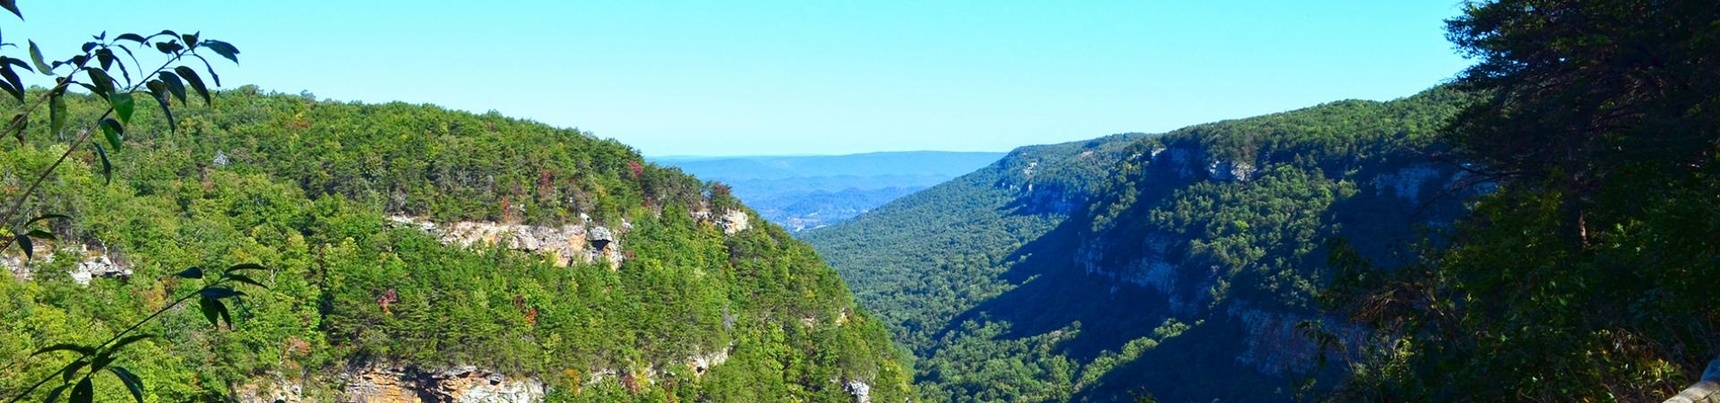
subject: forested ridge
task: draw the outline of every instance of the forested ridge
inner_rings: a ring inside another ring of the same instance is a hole
[[[856,307],[840,278],[807,246],[754,216],[748,230],[735,231],[712,219],[733,211],[753,214],[732,197],[672,168],[645,163],[637,152],[613,140],[493,114],[478,115],[424,105],[327,102],[304,96],[264,93],[250,86],[215,94],[213,108],[181,104],[175,112],[178,130],[168,131],[162,116],[141,111],[133,118],[122,149],[110,150],[115,176],[107,183],[95,154],[81,153],[58,170],[30,204],[32,210],[69,215],[48,225],[58,240],[37,247],[59,253],[14,266],[0,285],[6,306],[0,332],[0,390],[13,392],[60,367],[57,355],[30,355],[48,344],[97,342],[196,286],[194,281],[171,277],[182,269],[255,262],[272,269],[258,278],[271,288],[252,292],[234,307],[233,327],[209,328],[195,309],[174,310],[142,330],[160,336],[133,344],[120,359],[145,380],[149,401],[223,400],[241,389],[280,379],[304,383],[307,398],[327,401],[340,393],[339,373],[370,365],[440,368],[469,365],[547,384],[549,400],[850,401],[859,382],[873,398],[897,402],[909,394],[907,375],[881,324]],[[561,267],[546,257],[497,245],[452,246],[417,226],[395,224],[390,216],[443,224],[469,222],[612,229],[619,266],[602,257]],[[68,133],[32,132],[26,143],[0,148],[0,196],[12,198],[63,149]],[[79,284],[68,276],[85,257],[79,245],[130,270],[127,275]],[[105,102],[70,94],[67,111],[73,120],[98,115]],[[98,402],[130,398],[119,384],[97,384]],[[720,356],[716,364],[691,365],[694,358]]]
[[[1711,0],[1469,0],[1447,21],[1446,37],[1475,64],[1450,81],[1393,101],[1342,100],[1279,113],[1184,127],[1167,133],[1128,133],[1069,143],[1021,147],[988,167],[905,197],[836,226],[803,232],[805,244],[734,197],[732,189],[645,161],[634,149],[575,129],[432,106],[321,101],[250,87],[218,92],[203,104],[147,76],[117,93],[105,70],[119,57],[103,44],[152,40],[128,33],[84,46],[78,83],[95,94],[25,91],[14,70],[49,70],[41,57],[0,59],[2,103],[21,111],[0,148],[0,200],[18,200],[24,209],[0,231],[0,400],[50,401],[69,388],[70,401],[322,401],[384,390],[384,401],[451,393],[431,377],[486,389],[483,393],[549,401],[1656,401],[1686,391],[1696,401],[1720,401],[1720,4]],[[156,49],[179,60],[194,45],[236,62],[237,49],[224,42],[165,32]]]
[[[1222,399],[1290,399],[1309,374],[1308,357],[1278,355],[1259,343],[1307,343],[1291,325],[1315,317],[1317,287],[1325,281],[1326,239],[1344,234],[1361,238],[1372,259],[1389,260],[1416,238],[1415,224],[1449,216],[1456,203],[1439,201],[1456,169],[1432,163],[1424,150],[1442,120],[1455,114],[1463,96],[1447,88],[1392,102],[1344,101],[1267,116],[1199,125],[1159,135],[1123,134],[1082,142],[1020,148],[996,165],[901,200],[855,220],[805,235],[854,285],[858,298],[891,326],[899,341],[917,353],[918,380],[928,399],[963,401],[1024,400],[1107,400],[1151,396],[1171,401]],[[1394,177],[1408,175],[1401,187]]]
[[[1497,0],[1464,3],[1462,14],[1448,21],[1447,37],[1477,63],[1450,83],[1392,102],[1342,101],[1273,115],[1198,125],[1160,135],[1128,134],[1072,143],[1021,148],[991,167],[900,200],[861,217],[805,236],[850,280],[862,304],[874,310],[917,358],[915,378],[925,398],[939,401],[1208,400],[1459,401],[1658,401],[1696,382],[1717,352],[1716,276],[1719,115],[1720,7],[1709,1]],[[1686,392],[1705,402],[1720,396],[1711,381]]]

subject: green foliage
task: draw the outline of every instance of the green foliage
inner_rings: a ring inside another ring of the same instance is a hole
[[[82,46],[81,54],[48,65],[38,44],[29,40],[29,52],[33,67],[16,58],[0,56],[0,87],[21,104],[4,130],[25,147],[29,118],[44,102],[48,104],[50,134],[58,134],[66,121],[65,100],[66,90],[76,83],[107,103],[107,110],[94,120],[110,146],[118,150],[126,127],[136,110],[132,94],[147,84],[148,93],[160,100],[161,111],[170,117],[173,111],[160,89],[165,87],[161,78],[167,68],[188,58],[200,59],[213,77],[213,66],[195,51],[202,45],[236,63],[237,48],[217,40],[199,40],[196,34],[180,36],[168,31],[147,37],[123,33],[110,42],[104,32]],[[60,377],[60,385],[47,392],[46,401],[55,402],[62,396],[75,403],[91,402],[95,400],[94,378],[105,371],[115,376],[136,403],[143,403],[144,380],[126,368],[115,363],[129,345],[155,336],[133,332],[194,297],[211,325],[232,321],[228,303],[237,301],[246,294],[232,288],[233,284],[263,285],[242,273],[246,270],[266,270],[257,264],[240,264],[218,274],[209,284],[180,298],[96,344],[60,343],[34,351],[28,358],[59,351],[77,352],[76,358],[24,388],[8,391],[13,402],[30,398],[41,387]],[[32,226],[46,219],[70,219],[68,215],[49,213],[25,220],[27,203],[40,200],[42,185],[91,135],[83,129],[53,163],[33,171],[19,171],[36,177],[20,192],[16,186],[6,190],[5,209],[0,215],[0,225],[12,236],[0,238],[0,251],[16,244],[24,258],[23,262],[10,261],[10,266],[33,264],[38,241],[58,242],[58,238],[53,232]],[[33,103],[26,100],[26,90],[14,67],[54,77],[55,86],[42,92]],[[146,69],[120,40],[128,40],[141,47],[156,45],[167,61],[152,71]],[[111,180],[112,164],[101,145],[92,145],[102,164],[104,177]],[[201,269],[181,271],[181,278],[202,278]],[[132,63],[129,69],[113,50],[124,51]],[[10,0],[3,6],[22,19],[22,14]],[[117,67],[124,81],[115,80],[108,72]],[[79,83],[77,74],[85,72],[91,81]],[[62,77],[54,71],[62,66],[70,67]],[[140,72],[137,82],[132,80],[131,68]]]
[[[1434,131],[1460,108],[1466,96],[1447,88],[1439,88],[1392,102],[1343,101],[1285,113],[1194,126],[1157,136],[1126,134],[1080,142],[1018,149],[994,166],[907,197],[851,221],[804,235],[852,282],[858,299],[877,314],[918,358],[916,381],[928,400],[1065,401],[1156,397],[1170,401],[1291,399],[1300,367],[1309,365],[1317,346],[1280,355],[1309,357],[1300,362],[1241,364],[1251,342],[1302,348],[1252,326],[1233,312],[1258,311],[1284,318],[1318,318],[1317,291],[1330,280],[1326,242],[1333,237],[1356,237],[1365,259],[1389,261],[1403,244],[1419,237],[1417,224],[1451,219],[1460,209],[1443,185],[1457,170],[1430,159]],[[1291,367],[1262,376],[1253,365]]]
[[[1720,316],[1713,307],[1716,273],[1719,176],[1715,139],[1720,137],[1720,122],[1713,112],[1720,89],[1713,50],[1720,39],[1720,9],[1706,1],[1499,1],[1471,3],[1463,15],[1448,22],[1450,39],[1480,62],[1465,72],[1458,84],[1487,96],[1469,108],[1442,133],[1460,155],[1479,163],[1479,170],[1496,177],[1501,191],[1478,200],[1474,214],[1455,227],[1449,246],[1428,245],[1409,266],[1384,271],[1353,264],[1334,289],[1336,306],[1385,334],[1342,398],[1381,400],[1446,400],[1643,401],[1664,399],[1690,383],[1720,348]]]
[[[474,115],[427,106],[330,103],[243,88],[210,94],[213,106],[183,106],[174,110],[177,130],[170,130],[163,114],[137,110],[126,128],[126,151],[112,155],[113,182],[103,182],[101,160],[69,160],[37,194],[34,208],[65,213],[70,219],[45,220],[57,236],[56,251],[75,244],[91,245],[129,264],[134,273],[125,281],[99,279],[84,287],[64,275],[76,258],[32,265],[33,280],[3,279],[8,326],[0,328],[0,362],[19,362],[22,370],[0,372],[0,391],[40,378],[48,363],[27,353],[59,341],[91,345],[196,287],[173,274],[218,261],[256,261],[272,270],[229,277],[230,281],[268,283],[270,291],[243,296],[245,304],[209,305],[216,319],[233,325],[210,330],[206,314],[196,309],[168,310],[140,331],[161,336],[127,347],[127,370],[142,380],[145,401],[215,400],[270,377],[331,379],[350,365],[381,363],[426,367],[469,365],[545,380],[557,401],[761,398],[831,401],[852,399],[834,379],[867,382],[875,398],[898,401],[910,395],[908,373],[879,323],[852,305],[842,280],[807,246],[755,218],[753,229],[730,235],[693,213],[711,208],[746,209],[676,170],[643,163],[636,152],[614,141],[492,114]],[[491,221],[548,225],[590,223],[616,229],[624,262],[613,270],[605,260],[559,267],[543,256],[493,246],[453,247],[416,227],[391,224],[387,215],[421,216],[436,222]],[[0,155],[7,172],[41,169],[66,148],[46,134]],[[67,94],[65,113],[75,119],[99,115],[106,102],[94,95]],[[730,359],[701,375],[686,369],[691,356],[727,351]],[[131,399],[122,381],[91,388],[95,400]],[[592,383],[605,370],[655,377],[635,390],[613,376]],[[26,184],[21,177],[0,177],[0,196],[12,197]],[[377,300],[392,294],[386,310]]]

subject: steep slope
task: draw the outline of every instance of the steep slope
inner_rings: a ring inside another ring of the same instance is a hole
[[[172,310],[143,330],[162,337],[135,343],[120,361],[146,380],[147,394],[159,401],[304,399],[314,401],[396,398],[581,401],[805,401],[902,400],[910,394],[907,375],[881,324],[857,308],[839,277],[808,247],[725,195],[674,169],[645,163],[636,152],[612,140],[492,114],[479,116],[422,105],[330,103],[243,88],[217,95],[215,109],[188,106],[177,112],[179,131],[169,133],[159,115],[138,112],[123,150],[111,150],[117,175],[105,185],[97,160],[85,152],[61,168],[30,209],[72,216],[51,226],[59,241],[37,245],[36,258],[26,266],[15,250],[4,257],[12,275],[1,280],[0,362],[0,390],[10,394],[57,369],[68,357],[29,355],[40,347],[63,342],[96,343],[199,285],[169,275],[187,267],[256,262],[272,268],[234,313],[234,328],[211,328],[194,309]],[[0,149],[0,197],[10,200],[64,148],[62,134],[30,133],[31,144]],[[118,381],[97,386],[97,401],[130,400]],[[73,122],[98,115],[95,102],[79,98],[69,105]],[[94,272],[84,262],[118,266]]]
[[[886,152],[846,155],[814,156],[682,157],[654,158],[656,162],[680,168],[703,179],[721,182],[731,187],[734,195],[756,209],[767,219],[797,231],[838,223],[911,193],[973,171],[997,160],[1004,153],[919,151],[915,152]]]
[[[1420,235],[1421,224],[1446,222],[1462,211],[1456,197],[1442,197],[1467,188],[1453,166],[1439,163],[1427,144],[1430,132],[1455,111],[1460,96],[1438,89],[1393,102],[1344,101],[1267,116],[1195,126],[1160,135],[1120,134],[1091,141],[1021,148],[993,166],[905,198],[843,224],[804,235],[847,278],[863,305],[875,311],[919,358],[917,380],[928,399],[957,401],[1116,400],[1146,393],[1168,401],[1289,400],[1308,379],[1323,380],[1314,387],[1330,386],[1329,373],[1315,370],[1321,340],[1362,343],[1360,331],[1342,327],[1304,329],[1297,324],[1318,318],[1313,293],[1326,280],[1329,239],[1345,239],[1366,257],[1383,262]]]

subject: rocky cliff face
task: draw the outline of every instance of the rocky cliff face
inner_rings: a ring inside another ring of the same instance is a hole
[[[405,366],[370,365],[344,371],[332,380],[320,378],[289,380],[279,374],[269,374],[237,390],[236,400],[248,403],[325,401],[331,399],[343,402],[448,402],[491,403],[542,402],[546,392],[546,384],[536,377],[515,377],[472,366],[443,369],[428,369]],[[541,254],[559,266],[583,263],[607,262],[612,269],[619,269],[625,257],[620,244],[631,225],[624,222],[618,230],[594,225],[587,219],[584,224],[556,227],[480,222],[460,222],[441,224],[414,217],[394,216],[388,218],[393,225],[419,229],[437,237],[446,244],[464,247],[495,246]],[[617,381],[625,385],[650,385],[668,373],[662,369],[667,365],[685,365],[697,378],[729,360],[734,344],[722,349],[692,355],[683,362],[648,364],[636,370],[601,368],[585,371],[582,384],[589,385]],[[718,227],[729,236],[751,229],[751,217],[744,210],[729,210],[716,215],[704,210],[690,213],[697,221]],[[317,390],[335,390],[334,396],[309,396]],[[726,317],[725,327],[733,327],[733,317]],[[844,311],[837,320],[847,317]]]
[[[347,379],[343,401],[368,403],[373,402],[449,402],[472,403],[527,403],[543,401],[545,393],[544,383],[534,378],[513,378],[471,367],[461,367],[442,371],[420,371],[408,368],[374,368]]]
[[[1153,303],[1167,305],[1169,314],[1189,319],[1218,316],[1240,325],[1244,332],[1244,349],[1233,352],[1235,361],[1262,374],[1277,376],[1311,368],[1321,347],[1308,331],[1297,327],[1301,322],[1322,319],[1315,315],[1262,306],[1242,301],[1215,301],[1218,286],[1234,275],[1219,266],[1187,258],[1193,244],[1209,240],[1151,230],[1126,237],[1103,231],[1094,233],[1080,240],[1074,254],[1075,264],[1089,275],[1113,279],[1121,285],[1155,290],[1164,299]],[[1351,197],[1365,197],[1378,203],[1398,203],[1397,210],[1415,210],[1432,203],[1445,192],[1470,191],[1459,172],[1426,164],[1412,164],[1383,170],[1362,180],[1361,194]],[[1259,169],[1246,163],[1204,160],[1204,153],[1171,147],[1156,153],[1155,169],[1181,179],[1245,182]],[[1334,329],[1332,336],[1351,349],[1341,354],[1357,354],[1355,347],[1366,342],[1367,334],[1356,327]],[[1356,241],[1365,244],[1385,241],[1364,239]],[[1330,213],[1336,216],[1347,214],[1341,211]],[[1435,216],[1429,222],[1437,224]]]
[[[370,366],[347,371],[335,379],[333,385],[307,385],[302,382],[278,380],[240,388],[237,400],[246,403],[284,402],[289,403],[320,401],[325,399],[306,395],[307,386],[314,390],[319,387],[338,390],[337,396],[327,397],[341,402],[362,403],[442,403],[447,402],[470,403],[532,403],[544,401],[546,385],[534,377],[513,377],[468,366],[438,370],[427,370],[408,367]]]
[[[477,245],[498,246],[545,255],[556,265],[567,266],[576,262],[583,263],[607,262],[614,268],[619,268],[624,259],[619,242],[620,234],[604,226],[592,225],[588,219],[583,224],[554,227],[496,223],[492,222],[457,222],[450,224],[438,224],[414,217],[392,216],[389,220],[398,225],[418,228],[441,238],[445,244],[469,247]]]
[[[1229,319],[1239,322],[1246,331],[1245,348],[1234,356],[1237,363],[1248,367],[1260,373],[1275,376],[1282,376],[1309,369],[1317,363],[1318,355],[1322,350],[1337,347],[1346,347],[1328,359],[1352,362],[1362,356],[1360,346],[1367,342],[1367,331],[1352,325],[1336,329],[1331,335],[1338,342],[1338,346],[1322,346],[1320,340],[1300,325],[1306,321],[1319,319],[1314,315],[1293,313],[1255,308],[1245,301],[1239,301],[1229,305],[1225,313]]]
[[[22,256],[0,256],[0,265],[16,278],[20,280],[30,280],[35,273],[34,268],[53,264],[57,258],[72,258],[77,260],[67,272],[71,279],[79,284],[86,285],[96,278],[125,278],[133,275],[129,265],[122,264],[104,249],[91,247],[83,244],[59,244],[51,241],[35,243],[33,250],[33,260]]]
[[[396,225],[417,228],[440,238],[446,244],[467,247],[478,245],[502,247],[545,255],[558,266],[567,266],[576,262],[589,264],[601,261],[608,262],[612,269],[619,269],[625,258],[621,245],[622,238],[632,225],[624,221],[620,227],[614,229],[594,224],[582,214],[583,224],[570,224],[557,227],[465,221],[448,224],[435,223],[421,218],[402,216],[392,216],[388,219]],[[726,210],[716,215],[708,211],[689,212],[697,220],[717,225],[727,235],[733,235],[751,228],[750,217],[745,210]]]

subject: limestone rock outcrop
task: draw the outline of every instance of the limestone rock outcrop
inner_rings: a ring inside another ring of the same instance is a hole
[[[536,378],[511,377],[470,366],[433,370],[387,366],[369,366],[352,369],[339,375],[333,386],[338,390],[333,401],[356,403],[441,403],[446,402],[469,403],[532,403],[544,401],[546,385]],[[329,399],[306,396],[306,384],[280,379],[266,381],[238,388],[236,400],[245,403],[300,402],[325,401]]]
[[[612,268],[619,268],[625,257],[619,246],[620,237],[616,231],[600,226],[570,224],[557,227],[463,221],[450,224],[439,224],[412,217],[393,216],[388,219],[397,225],[418,228],[442,239],[445,244],[467,247],[482,245],[491,245],[546,255],[557,266],[566,266],[576,263],[595,263],[601,260],[609,263]]]
[[[545,394],[545,384],[534,378],[517,379],[469,366],[441,370],[427,371],[410,368],[373,367],[355,374],[348,374],[346,386],[342,391],[341,401],[358,403],[407,402],[513,403],[541,402]]]
[[[97,278],[128,278],[134,273],[128,265],[120,263],[104,250],[81,244],[65,246],[44,242],[36,244],[32,251],[34,258],[29,260],[21,256],[0,256],[0,266],[4,266],[11,275],[20,280],[29,280],[35,274],[32,266],[53,263],[57,259],[67,255],[80,259],[68,272],[73,281],[81,285],[86,285]]]
[[[739,210],[727,210],[721,217],[718,223],[726,235],[733,235],[751,228],[750,223],[750,217],[745,211]]]

